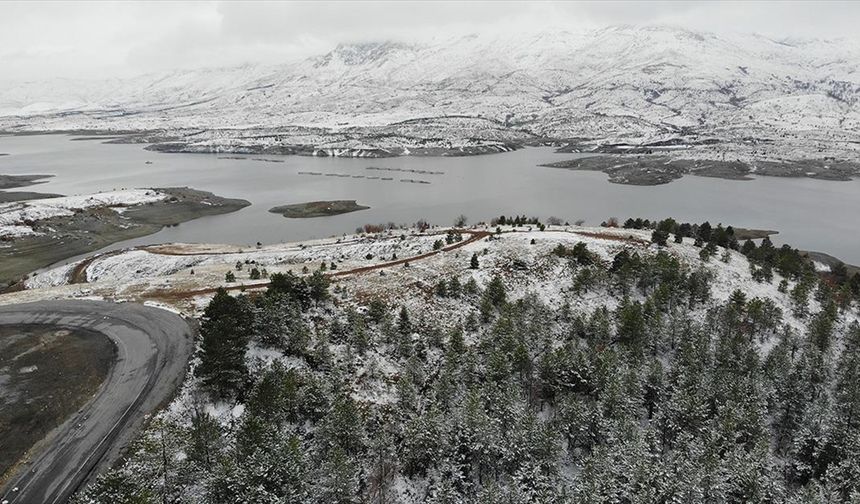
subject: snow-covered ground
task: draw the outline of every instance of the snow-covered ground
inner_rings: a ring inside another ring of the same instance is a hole
[[[27,290],[0,296],[0,304],[62,298],[100,298],[119,301],[134,301],[191,316],[199,316],[211,297],[214,286],[230,287],[233,293],[252,291],[264,281],[249,279],[251,268],[265,268],[269,273],[289,271],[302,275],[336,264],[331,293],[333,304],[325,303],[310,308],[304,319],[311,334],[325,334],[335,319],[342,319],[351,308],[364,313],[373,299],[384,300],[390,311],[404,306],[414,327],[413,342],[430,336],[423,330],[431,325],[444,331],[465,326],[469,316],[478,316],[475,299],[443,297],[434,292],[436,284],[456,278],[463,287],[473,280],[482,289],[497,275],[503,282],[510,302],[534,295],[556,315],[566,303],[573,314],[588,315],[603,307],[613,310],[621,305],[621,293],[602,284],[580,293],[573,288],[574,276],[583,269],[552,252],[560,245],[570,249],[580,242],[603,266],[609,265],[621,250],[647,257],[663,252],[673,257],[688,271],[703,269],[711,271],[711,299],[684,314],[704,322],[708,310],[727,301],[736,289],[748,298],[770,299],[781,311],[782,322],[799,335],[808,327],[809,319],[797,319],[789,292],[795,283],[789,280],[787,292],[780,292],[781,277],[776,273],[770,283],[754,281],[746,257],[735,251],[721,251],[708,261],[700,259],[701,248],[688,239],[661,247],[650,243],[651,231],[554,225],[546,228],[501,226],[498,234],[495,227],[475,226],[462,236],[467,241],[472,231],[482,238],[431,255],[435,242],[448,236],[448,228],[431,228],[426,231],[395,229],[377,234],[349,236],[244,249],[234,245],[196,244],[174,244],[109,253],[96,257],[85,265],[89,284],[62,285],[73,265],[51,270],[28,280]],[[406,366],[387,343],[378,343],[357,355],[347,342],[332,341],[327,348],[337,362],[350,362],[349,391],[353,399],[368,408],[396,404],[400,397],[398,386]],[[199,380],[193,371],[200,361],[194,357],[188,378],[171,404],[155,420],[188,428],[192,412],[201,406],[228,432],[233,432],[246,416],[246,404],[204,401]],[[297,368],[310,373],[309,361],[302,355],[286,355],[282,348],[264,347],[252,340],[245,356],[250,370],[257,375],[277,362],[287,369]],[[764,358],[779,338],[770,333],[765,340],[755,342]],[[440,348],[427,348],[427,361],[438,366],[444,359]],[[860,318],[855,308],[840,315],[840,324],[848,324]],[[145,462],[140,454],[131,457],[127,471]],[[467,345],[477,344],[477,332],[463,334]],[[636,287],[629,293],[634,301],[646,299]],[[414,479],[403,487],[413,490],[424,483]],[[822,308],[812,299],[808,309],[814,314]],[[237,281],[226,284],[225,273],[234,272]],[[151,428],[144,436],[155,436],[165,431]],[[396,256],[397,260],[416,259],[386,266]],[[478,257],[478,268],[472,269],[472,255]],[[539,323],[557,324],[550,316]],[[383,265],[367,272],[366,266]],[[410,497],[403,502],[417,502]]]
[[[381,42],[340,45],[324,55],[282,65],[188,70],[145,75],[129,79],[33,82],[6,85],[0,91],[0,129],[34,130],[87,129],[162,131],[177,136],[193,150],[239,150],[252,147],[310,146],[317,151],[343,155],[366,155],[369,149],[398,149],[406,153],[422,147],[456,149],[544,138],[588,138],[603,142],[645,143],[680,134],[691,140],[719,140],[693,149],[680,149],[686,157],[697,159],[798,159],[856,155],[860,113],[860,45],[846,40],[782,40],[756,35],[697,32],[665,26],[616,26],[590,31],[555,30],[442,38],[422,45]]]
[[[550,226],[544,231],[522,227],[502,226],[502,233],[418,260],[370,271],[333,277],[337,285],[347,290],[353,300],[380,298],[409,307],[418,317],[433,318],[451,326],[462,323],[468,314],[461,311],[463,304],[456,300],[433,295],[433,287],[441,280],[457,277],[462,285],[473,278],[482,287],[496,274],[501,275],[513,299],[533,294],[553,308],[568,302],[572,308],[589,312],[600,306],[615,307],[620,301],[601,290],[577,294],[572,293],[573,272],[567,262],[551,253],[560,243],[569,248],[581,241],[606,264],[623,249],[648,255],[662,250],[676,257],[691,270],[703,268],[713,272],[712,293],[714,303],[724,302],[736,290],[741,290],[749,297],[770,298],[782,310],[785,322],[800,331],[807,323],[793,316],[790,295],[777,290],[782,277],[776,274],[772,282],[759,283],[753,279],[748,260],[740,252],[730,251],[727,263],[716,257],[705,263],[699,256],[700,249],[688,239],[659,248],[650,243],[650,231],[604,228]],[[88,284],[66,285],[73,264],[46,271],[27,280],[27,290],[0,296],[0,303],[95,295],[108,299],[157,302],[174,310],[193,315],[200,313],[211,293],[200,291],[222,286],[237,288],[243,284],[252,289],[266,281],[250,279],[252,268],[265,269],[269,274],[289,271],[300,275],[318,270],[323,263],[329,272],[343,272],[416,256],[432,251],[434,242],[447,236],[447,229],[432,228],[424,233],[397,229],[378,234],[359,235],[245,249],[230,245],[167,245],[105,254],[92,260],[86,268]],[[478,270],[469,269],[473,253],[478,255],[480,266]],[[228,270],[236,275],[236,283],[224,283]],[[817,303],[811,300],[811,310],[817,310]]]
[[[38,199],[0,204],[0,237],[16,237],[37,234],[31,226],[37,222],[56,217],[71,216],[77,211],[96,208],[110,208],[120,212],[128,207],[164,200],[169,196],[151,189],[128,189],[83,195]]]

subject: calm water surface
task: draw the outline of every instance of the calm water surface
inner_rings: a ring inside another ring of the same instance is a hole
[[[202,218],[141,238],[113,244],[110,249],[136,245],[170,242],[277,243],[349,233],[365,223],[412,223],[423,217],[432,223],[448,225],[462,212],[472,221],[487,220],[497,215],[518,213],[546,217],[552,215],[571,221],[582,219],[594,226],[611,216],[673,217],[683,221],[700,222],[706,220],[746,227],[780,230],[778,240],[806,249],[828,252],[848,262],[860,265],[860,181],[836,182],[805,179],[764,177],[749,181],[735,181],[687,176],[668,185],[643,187],[609,184],[605,174],[545,168],[538,164],[572,158],[571,154],[555,154],[551,148],[530,148],[510,153],[454,158],[337,159],[290,156],[248,156],[244,159],[224,159],[223,155],[153,153],[138,145],[111,145],[93,141],[72,141],[65,135],[38,136],[0,137],[0,161],[0,174],[54,174],[49,182],[21,190],[75,194],[122,188],[187,186],[250,201],[253,205],[232,214]],[[343,215],[311,219],[289,219],[267,212],[272,206],[329,199],[354,199],[372,209]],[[443,172],[443,175],[371,170],[367,167]],[[352,176],[393,177],[393,181],[371,180]],[[402,183],[399,179],[421,179],[431,184]],[[250,158],[262,158],[284,162],[261,162]],[[319,172],[324,175],[301,175],[302,171]],[[348,177],[324,176],[345,173]]]

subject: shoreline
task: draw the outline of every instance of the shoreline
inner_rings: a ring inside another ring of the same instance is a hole
[[[860,266],[854,265],[843,261],[836,257],[824,252],[815,251],[801,250],[801,253],[805,255],[809,260],[821,263],[831,268],[840,264],[845,266],[848,276],[851,277],[860,272]]]
[[[209,192],[186,188],[157,188],[158,192],[165,193],[168,197],[162,201],[127,207],[120,213],[109,207],[99,207],[78,211],[70,216],[53,217],[38,222],[38,226],[44,233],[7,238],[0,250],[0,284],[12,287],[33,272],[68,258],[95,251],[118,242],[153,234],[165,227],[176,225],[205,216],[230,213],[250,205],[248,201],[217,196]]]
[[[52,193],[42,193],[30,191],[8,191],[8,189],[13,189],[32,186],[49,182],[45,179],[51,178],[55,175],[10,175],[0,174],[0,204],[5,203],[35,199],[43,199],[59,197],[63,195]]]
[[[733,227],[735,237],[738,241],[753,240],[761,239],[779,234],[779,231],[762,229],[757,229],[738,227]]]
[[[754,180],[754,177],[770,177],[803,178],[832,181],[850,181],[860,178],[860,163],[845,161],[808,159],[785,162],[763,161],[752,163],[737,161],[718,161],[668,156],[664,153],[643,153],[631,148],[630,152],[609,151],[603,154],[598,150],[578,154],[594,154],[583,157],[542,164],[541,167],[578,171],[594,171],[606,174],[610,183],[627,185],[650,186],[668,184],[685,176],[697,176],[742,181]],[[565,149],[558,149],[557,153],[563,153]]]
[[[516,140],[492,139],[473,139],[474,144],[457,146],[405,146],[395,143],[372,143],[382,137],[371,133],[357,138],[370,139],[370,144],[358,146],[330,146],[352,138],[334,138],[318,143],[234,143],[246,139],[227,137],[207,143],[194,143],[187,138],[190,133],[205,133],[211,130],[140,130],[71,129],[35,131],[0,131],[0,136],[68,135],[71,141],[101,141],[108,144],[145,144],[144,149],[152,152],[192,154],[302,156],[378,159],[408,156],[419,157],[464,157],[503,153],[539,146],[554,147],[557,154],[579,154],[585,157],[541,164],[537,166],[569,170],[597,171],[607,174],[609,182],[624,185],[652,186],[667,184],[688,175],[743,181],[761,176],[768,177],[804,178],[833,181],[847,181],[860,179],[860,162],[830,157],[783,160],[764,159],[723,161],[700,157],[703,148],[723,144],[731,146],[730,142],[715,139],[684,142],[682,138],[641,144],[611,143],[584,144],[582,138],[522,137]],[[336,133],[320,131],[320,127],[284,126],[284,130],[299,128],[323,136],[327,134],[336,137]],[[260,138],[279,137],[278,128],[268,128],[261,132]],[[392,138],[415,138],[394,134]]]

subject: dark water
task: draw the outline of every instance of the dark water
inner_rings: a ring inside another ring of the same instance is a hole
[[[111,249],[132,245],[171,242],[275,243],[350,233],[365,223],[413,223],[422,217],[435,224],[448,225],[462,212],[475,222],[501,214],[523,213],[543,217],[554,215],[571,222],[581,219],[594,226],[611,216],[674,217],[679,220],[700,222],[706,220],[745,227],[780,230],[778,239],[804,249],[825,251],[848,262],[860,265],[860,181],[842,182],[766,177],[746,182],[689,176],[667,185],[644,187],[610,184],[603,173],[578,172],[542,167],[538,164],[572,158],[570,154],[555,154],[551,148],[530,148],[514,152],[462,158],[395,158],[378,160],[265,156],[249,156],[245,159],[219,159],[218,155],[153,153],[143,150],[142,145],[111,145],[93,141],[73,141],[62,135],[0,137],[0,160],[0,174],[54,173],[49,182],[23,190],[77,194],[118,188],[188,186],[250,201],[253,205],[232,214],[200,218],[140,239],[114,244]],[[289,219],[267,212],[270,207],[286,204],[329,199],[354,199],[372,209],[338,216],[309,219]],[[439,174],[371,170],[367,167],[444,172]],[[350,177],[298,174],[303,171],[344,174]],[[370,180],[353,176],[392,177],[394,181]],[[399,179],[420,179],[431,184],[402,183]],[[274,159],[284,162],[261,162],[250,158]]]

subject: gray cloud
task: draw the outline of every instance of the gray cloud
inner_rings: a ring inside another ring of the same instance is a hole
[[[601,2],[420,2],[211,2],[0,2],[0,79],[34,79],[54,77],[95,77],[120,76],[176,68],[234,65],[248,62],[279,63],[323,52],[340,42],[390,39],[416,41],[482,31],[534,31],[546,28],[588,29],[614,24],[671,24],[698,30],[722,32],[755,32],[774,37],[854,38],[854,21],[860,18],[860,2],[655,2],[633,1]]]

